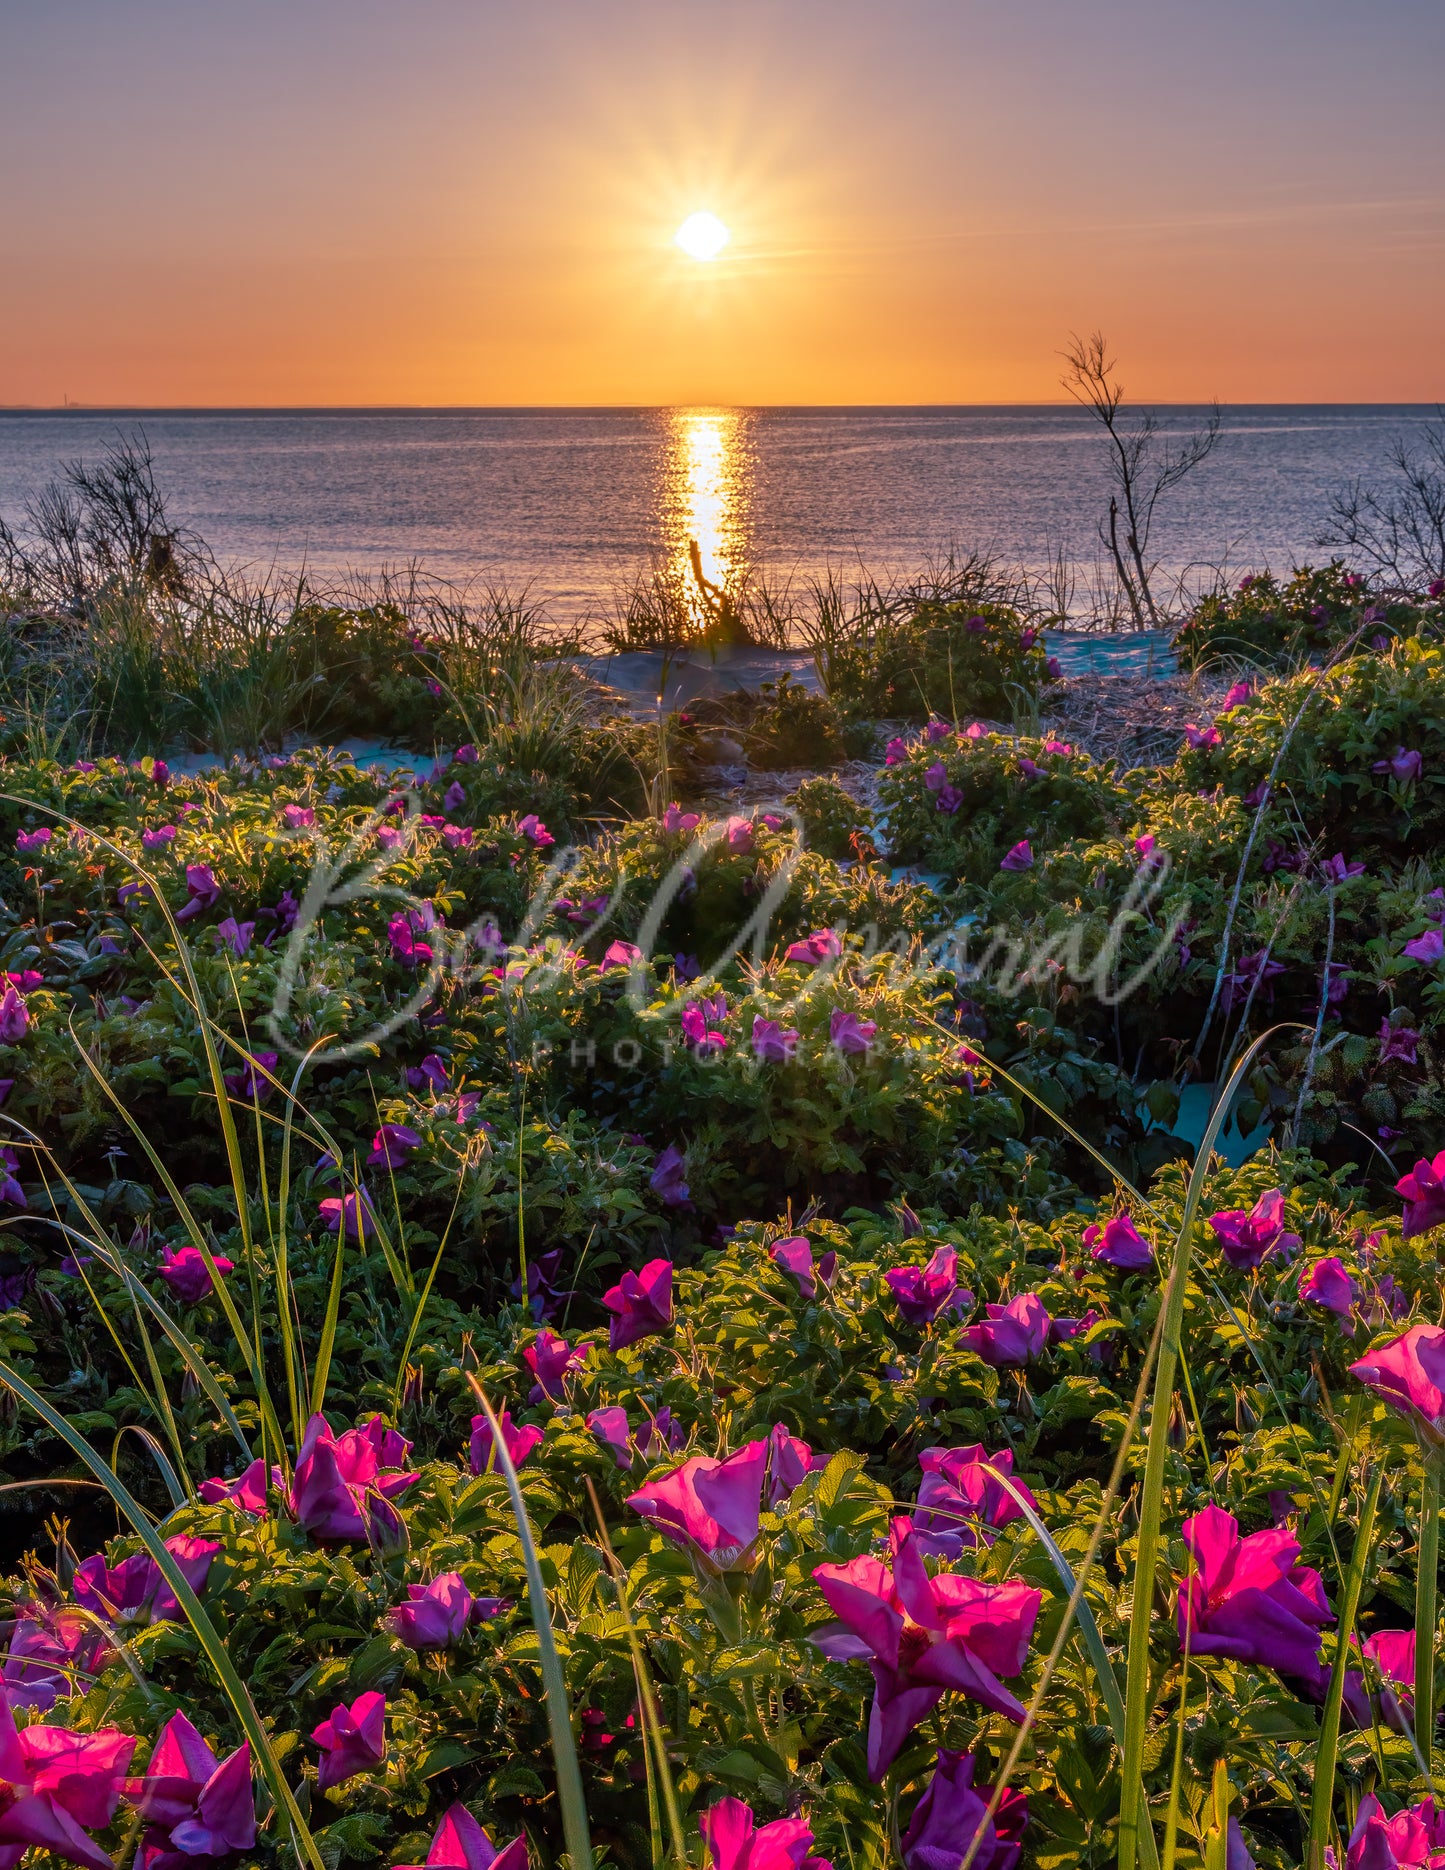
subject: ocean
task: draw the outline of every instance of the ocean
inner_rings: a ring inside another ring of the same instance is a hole
[[[118,434],[145,433],[174,519],[201,535],[222,560],[289,575],[307,566],[319,578],[411,564],[455,583],[506,583],[566,618],[607,615],[631,579],[653,562],[686,567],[689,540],[697,539],[705,571],[720,581],[760,567],[773,578],[805,580],[827,567],[888,577],[949,552],[983,549],[1038,569],[1061,549],[1075,562],[1082,604],[1099,550],[1096,527],[1108,500],[1100,431],[1073,406],[907,408],[0,411],[0,513],[15,525],[24,502],[69,458],[97,456]],[[1227,407],[1218,448],[1160,509],[1153,549],[1167,570],[1197,578],[1316,560],[1330,493],[1348,480],[1387,481],[1391,446],[1416,436],[1438,413],[1431,405]],[[1159,412],[1168,430],[1185,432],[1206,412],[1172,406]]]

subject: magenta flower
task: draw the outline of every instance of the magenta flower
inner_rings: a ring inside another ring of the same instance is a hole
[[[420,1091],[430,1084],[435,1091],[446,1091],[449,1086],[449,1073],[446,1065],[440,1057],[434,1053],[424,1057],[419,1066],[406,1068],[405,1075],[408,1088]]]
[[[900,763],[908,757],[908,746],[905,739],[895,736],[886,742],[884,764],[889,767]]]
[[[943,763],[939,760],[926,770],[924,776],[924,784],[926,789],[936,793],[949,783],[947,769]]]
[[[19,1161],[15,1151],[4,1145],[0,1150],[0,1202],[22,1208],[28,1207],[28,1201],[18,1177]]]
[[[534,1342],[523,1350],[523,1359],[536,1380],[528,1398],[533,1404],[548,1398],[554,1402],[564,1400],[564,1378],[582,1367],[592,1347],[590,1343],[571,1346],[563,1338],[543,1326]]]
[[[200,1499],[207,1504],[229,1503],[252,1517],[260,1517],[266,1513],[268,1484],[264,1460],[257,1458],[236,1479],[211,1478],[202,1482],[198,1490]],[[278,1490],[284,1485],[281,1468],[272,1466],[269,1485]]]
[[[612,942],[605,951],[599,964],[599,971],[606,972],[621,968],[629,969],[644,960],[641,950],[633,944],[620,940]]]
[[[1022,1671],[1042,1593],[1021,1584],[992,1585],[949,1573],[929,1577],[918,1542],[905,1532],[897,1544],[891,1572],[879,1559],[865,1555],[844,1564],[816,1565],[813,1575],[839,1623],[814,1632],[811,1639],[824,1655],[840,1660],[867,1660],[875,1679],[875,1695],[868,1730],[868,1771],[875,1783],[881,1781],[910,1734],[950,1689],[965,1693],[985,1707],[1021,1723],[1024,1706],[997,1679]]]
[[[669,833],[691,833],[701,821],[701,815],[695,812],[683,812],[678,803],[674,802],[669,804],[662,816],[661,822],[664,830]]]
[[[1422,1870],[1445,1863],[1445,1853],[1435,1847],[1445,1841],[1431,1798],[1388,1818],[1375,1794],[1367,1794],[1361,1799],[1347,1847],[1343,1870]],[[1328,1870],[1338,1870],[1333,1848],[1326,1851]]]
[[[210,867],[206,865],[188,865],[185,871],[185,880],[191,896],[184,906],[176,912],[176,922],[187,921],[213,907],[222,893]]]
[[[1328,1257],[1320,1260],[1301,1274],[1299,1282],[1299,1295],[1302,1301],[1318,1304],[1336,1314],[1341,1319],[1348,1322],[1357,1296],[1357,1288],[1338,1257]]]
[[[829,1043],[842,1054],[867,1054],[873,1045],[877,1030],[876,1022],[862,1019],[856,1014],[835,1006],[830,1013]]]
[[[807,1443],[791,1435],[784,1424],[776,1423],[768,1436],[768,1472],[765,1498],[768,1510],[775,1512],[791,1495],[808,1473],[823,1470],[828,1466],[830,1457],[823,1453],[815,1453]]]
[[[141,1625],[181,1618],[177,1598],[151,1554],[143,1551],[126,1558],[114,1568],[108,1567],[102,1554],[86,1559],[76,1570],[72,1591],[77,1604],[111,1624]],[[204,1590],[212,1560],[222,1549],[221,1542],[183,1535],[167,1539],[164,1544],[186,1583],[197,1596]]]
[[[1157,840],[1154,834],[1146,833],[1136,838],[1133,842],[1133,847],[1136,854],[1142,861],[1146,862],[1154,857],[1157,846]]]
[[[658,1409],[655,1417],[649,1417],[638,1430],[636,1441],[639,1451],[646,1455],[655,1445],[676,1453],[687,1443],[688,1435],[683,1425],[674,1418],[669,1407],[665,1405]]]
[[[23,994],[27,994],[40,988],[44,983],[44,975],[33,967],[16,971],[7,971],[3,979]]]
[[[90,1870],[113,1870],[111,1857],[88,1837],[84,1828],[104,1829],[115,1815],[136,1739],[109,1727],[86,1734],[35,1724],[17,1732],[8,1701],[0,1696],[0,1780],[5,1786],[5,1803],[0,1812],[0,1863],[16,1866],[32,1846]]]
[[[664,1206],[677,1208],[689,1206],[689,1186],[685,1178],[686,1164],[685,1152],[676,1144],[670,1144],[659,1156],[649,1179],[649,1186],[660,1198]]]
[[[618,1406],[595,1408],[585,1418],[587,1427],[599,1441],[612,1452],[617,1466],[623,1469],[630,1467],[632,1456],[630,1423],[625,1408]]]
[[[149,1870],[176,1870],[176,1866],[213,1864],[253,1847],[257,1837],[249,1741],[244,1743],[222,1762],[183,1712],[175,1712],[160,1731],[143,1779],[128,1781],[124,1791],[148,1826],[142,1837],[137,1863]]]
[[[394,1866],[392,1870],[527,1870],[528,1858],[525,1838],[519,1836],[498,1851],[492,1845],[488,1834],[463,1804],[454,1802],[443,1816],[428,1851],[425,1866]]]
[[[1183,1523],[1182,1536],[1195,1561],[1194,1573],[1180,1585],[1177,1615],[1179,1636],[1195,1654],[1221,1656],[1309,1679],[1316,1673],[1321,1630],[1334,1620],[1318,1572],[1297,1563],[1300,1546],[1288,1528],[1269,1528],[1241,1539],[1235,1517],[1213,1504]]]
[[[1154,1256],[1153,1246],[1140,1235],[1131,1218],[1126,1213],[1112,1217],[1102,1225],[1096,1223],[1084,1230],[1083,1241],[1094,1260],[1129,1270],[1138,1270],[1151,1264]]]
[[[1262,987],[1266,988],[1266,1000],[1273,1001],[1272,982],[1286,971],[1284,965],[1271,959],[1266,949],[1241,957],[1237,969],[1226,977],[1224,998],[1227,1011],[1232,1009],[1238,998]]]
[[[404,1471],[401,1464],[410,1452],[410,1443],[396,1431],[385,1428],[379,1416],[373,1416],[364,1426],[335,1434],[324,1416],[318,1413],[309,1419],[295,1466],[287,1507],[300,1529],[318,1539],[361,1543],[367,1539],[367,1510],[373,1496],[391,1502],[413,1485],[419,1476],[415,1471]]]
[[[1211,1216],[1209,1223],[1221,1244],[1224,1256],[1230,1265],[1242,1270],[1254,1270],[1273,1252],[1288,1254],[1299,1246],[1299,1236],[1284,1232],[1284,1194],[1279,1188],[1264,1192],[1251,1211],[1236,1210],[1220,1211]]]
[[[919,1464],[924,1474],[911,1523],[922,1553],[957,1560],[965,1550],[992,1543],[995,1532],[1021,1516],[1021,1508],[998,1480],[999,1474],[1013,1479],[1013,1453],[1009,1448],[989,1455],[980,1443],[957,1449],[929,1448],[920,1451]],[[1016,1482],[1024,1499],[1032,1506],[1038,1506],[1029,1488]]]
[[[1423,755],[1417,750],[1407,750],[1402,746],[1398,746],[1394,755],[1373,764],[1372,771],[1379,774],[1387,774],[1398,784],[1403,785],[1419,782],[1423,771]]]
[[[258,910],[258,919],[275,923],[264,939],[264,946],[271,947],[278,938],[291,932],[295,925],[299,911],[299,905],[290,889],[285,889],[274,906],[264,906]]]
[[[475,1598],[456,1571],[443,1573],[427,1585],[408,1585],[408,1601],[391,1609],[382,1620],[387,1631],[417,1653],[445,1650],[459,1641],[470,1625],[496,1615],[501,1607],[500,1600]]]
[[[971,1350],[992,1367],[1021,1366],[1041,1355],[1048,1341],[1051,1319],[1037,1294],[1021,1294],[1006,1305],[986,1304],[986,1320],[966,1327],[959,1337],[960,1346]]]
[[[609,1350],[615,1352],[645,1337],[669,1330],[673,1316],[673,1269],[670,1260],[659,1258],[648,1262],[639,1272],[625,1271],[619,1282],[603,1295],[603,1305],[615,1315],[610,1322]]]
[[[188,1243],[177,1252],[164,1242],[162,1248],[163,1258],[158,1271],[183,1304],[194,1306],[210,1296],[213,1290],[212,1275],[199,1249]],[[235,1268],[227,1257],[212,1254],[212,1261],[217,1273],[223,1277]]]
[[[358,1190],[341,1197],[328,1197],[319,1202],[318,1211],[327,1232],[334,1233],[344,1229],[344,1238],[349,1241],[360,1242],[375,1233],[377,1227],[376,1216],[365,1190]]]
[[[902,1841],[902,1860],[905,1870],[954,1870],[972,1850],[973,1870],[1014,1870],[1021,1856],[1021,1839],[1028,1822],[1027,1796],[1013,1789],[1005,1790],[991,1819],[988,1815],[988,1796],[975,1790],[972,1782],[977,1763],[974,1755],[938,1749],[935,1773],[916,1805]]]
[[[1363,874],[1365,867],[1363,863],[1347,863],[1342,853],[1338,853],[1320,864],[1320,875],[1328,885],[1339,885],[1351,878]]]
[[[1033,867],[1034,858],[1029,841],[1025,839],[1018,842],[1009,850],[1000,862],[1000,869],[1012,872],[1020,872]]]
[[[1437,964],[1445,955],[1445,932],[1439,927],[1431,927],[1418,936],[1405,943],[1402,953],[1407,957],[1427,965]]]
[[[252,921],[238,923],[234,917],[228,917],[213,929],[212,933],[218,947],[229,948],[238,959],[244,957],[252,943],[255,925]]]
[[[1396,1191],[1405,1202],[1401,1235],[1407,1240],[1419,1234],[1427,1232],[1445,1222],[1445,1151],[1441,1151],[1432,1161],[1421,1158],[1416,1163],[1413,1170],[1397,1182]]]
[[[759,1438],[722,1460],[700,1455],[689,1460],[672,1473],[631,1495],[626,1503],[650,1521],[673,1543],[689,1550],[709,1571],[721,1573],[745,1567],[759,1532],[762,1490],[770,1443]]]
[[[503,1411],[498,1418],[506,1452],[514,1468],[520,1468],[544,1440],[544,1430],[534,1425],[514,1427],[510,1411]],[[488,1417],[483,1413],[472,1418],[469,1451],[469,1464],[474,1475],[481,1475],[491,1470],[495,1464],[495,1439]]]
[[[1221,737],[1217,729],[1212,725],[1202,728],[1192,724],[1186,724],[1184,731],[1187,744],[1192,750],[1203,750],[1220,745]]]
[[[1406,1025],[1393,1025],[1387,1016],[1382,1022],[1379,1034],[1379,1063],[1394,1061],[1414,1066],[1418,1061],[1417,1049],[1421,1035],[1419,1031]]]
[[[964,801],[964,796],[960,789],[950,783],[942,787],[936,795],[936,804],[937,810],[949,815],[955,814],[961,807]]]
[[[1382,1689],[1380,1700],[1381,1712],[1387,1723],[1401,1732],[1407,1732],[1414,1708],[1415,1634],[1413,1630],[1383,1630],[1369,1637],[1362,1646],[1365,1658],[1374,1664],[1381,1677]],[[1367,1719],[1357,1724],[1364,1726],[1369,1724]]]
[[[240,1101],[261,1103],[268,1099],[274,1088],[266,1073],[275,1074],[279,1060],[278,1053],[261,1051],[247,1057],[240,1072],[223,1075],[223,1083],[228,1095]]]
[[[890,1269],[883,1274],[903,1316],[909,1323],[920,1327],[931,1322],[946,1310],[966,1313],[974,1303],[974,1294],[959,1285],[956,1277],[957,1253],[951,1245],[938,1246],[926,1267],[909,1266]]]
[[[746,1804],[736,1798],[724,1797],[702,1814],[698,1823],[713,1870],[801,1870],[805,1862],[820,1863],[824,1860],[807,1858],[814,1834],[801,1818],[781,1818],[757,1828],[754,1814]]]
[[[315,823],[315,809],[292,803],[285,806],[282,812],[282,823],[287,830],[294,831],[313,827]]]
[[[755,1057],[763,1062],[789,1063],[795,1055],[799,1037],[796,1029],[784,1029],[779,1022],[755,1015],[750,1043]]]
[[[769,1257],[781,1270],[795,1281],[802,1296],[810,1299],[816,1297],[818,1284],[810,1241],[804,1236],[794,1236],[777,1241],[769,1248]]]
[[[687,1043],[701,1053],[722,1051],[727,1045],[726,1034],[708,1024],[709,1019],[722,1016],[714,1008],[721,1007],[725,1010],[725,999],[720,995],[713,999],[700,1002],[690,1001],[683,1006],[680,1017],[682,1034]]]
[[[434,949],[423,937],[439,925],[433,906],[428,903],[421,909],[400,913],[389,920],[387,930],[394,957],[405,966],[415,967],[430,963],[434,957]]]
[[[42,827],[30,832],[22,831],[16,835],[16,848],[19,853],[29,855],[42,853],[53,837],[53,831],[48,827]]]
[[[332,1717],[314,1728],[312,1736],[321,1749],[322,1756],[319,1763],[318,1786],[321,1791],[342,1783],[359,1772],[371,1772],[385,1761],[386,1753],[385,1719],[386,1703],[383,1693],[372,1691],[359,1696],[349,1709],[340,1703],[333,1710]]]
[[[109,1647],[105,1639],[77,1609],[64,1607],[44,1613],[32,1607],[28,1614],[21,1614],[13,1628],[0,1679],[0,1701],[6,1701],[11,1709],[30,1708],[45,1713],[61,1698],[69,1699],[89,1686],[82,1678],[94,1674]]]
[[[1423,1323],[1374,1350],[1350,1366],[1350,1373],[1399,1413],[1410,1420],[1431,1441],[1445,1441],[1445,1329]]]
[[[453,780],[443,798],[443,811],[449,815],[465,807],[467,795],[465,789],[459,780]]]
[[[1063,675],[1063,667],[1060,659],[1054,656],[1050,656],[1046,658],[1045,670],[1046,676],[1051,680],[1060,680]]]
[[[31,1021],[25,1000],[13,985],[7,985],[0,1001],[0,1043],[16,1045],[23,1037]]]
[[[842,955],[842,943],[837,931],[830,928],[814,931],[804,938],[789,945],[783,957],[785,962],[794,961],[814,965]]]
[[[1235,682],[1228,691],[1221,705],[1221,712],[1227,712],[1246,703],[1251,697],[1254,691],[1254,684],[1246,679]]]
[[[539,850],[551,846],[555,843],[555,839],[536,813],[525,815],[519,819],[516,828],[519,835]]]
[[[411,1153],[420,1146],[422,1139],[416,1130],[404,1125],[386,1123],[381,1125],[374,1135],[368,1161],[372,1165],[383,1165],[391,1169],[402,1167]]]
[[[753,847],[755,827],[751,820],[740,816],[732,816],[726,822],[726,842],[730,850],[735,853],[745,855],[750,853]]]

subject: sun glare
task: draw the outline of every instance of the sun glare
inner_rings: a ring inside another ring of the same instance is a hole
[[[717,216],[706,210],[690,214],[674,235],[675,244],[694,259],[708,261],[714,260],[731,238],[729,229]]]

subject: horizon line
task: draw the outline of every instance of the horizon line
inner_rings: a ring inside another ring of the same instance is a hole
[[[338,414],[345,413],[452,414],[475,413],[626,413],[668,410],[819,411],[1029,409],[1084,408],[1070,399],[1015,398],[967,401],[753,402],[702,401],[686,402],[349,403],[181,403],[135,402],[0,403],[0,416],[115,414]],[[1311,399],[1218,401],[1219,408],[1439,409],[1445,402],[1445,395],[1410,399]],[[1160,398],[1140,396],[1130,406],[1165,408],[1209,408],[1215,398]]]

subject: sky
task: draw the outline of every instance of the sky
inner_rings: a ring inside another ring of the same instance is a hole
[[[1433,0],[836,0],[86,0],[0,0],[0,405],[870,404],[1058,400],[1059,352],[1072,331],[1105,331],[1130,394],[1163,401],[1433,401],[1445,395],[1445,9]],[[681,220],[705,208],[734,236],[716,262],[691,260],[671,242]]]

